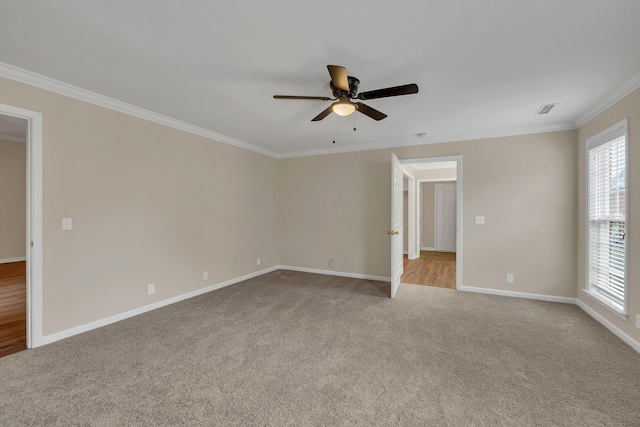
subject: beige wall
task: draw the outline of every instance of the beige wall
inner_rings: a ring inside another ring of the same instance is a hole
[[[329,258],[336,259],[336,271],[389,277],[390,273],[390,243],[386,233],[390,224],[390,156],[393,151],[402,159],[452,155],[463,155],[463,225],[464,235],[463,258],[463,285],[568,297],[575,297],[576,264],[577,134],[575,130],[540,134],[356,152],[281,160],[280,256],[282,264],[310,268],[325,269]],[[474,215],[485,215],[486,224],[478,227],[473,222]],[[515,284],[506,284],[505,273],[515,274]]]
[[[0,140],[0,260],[16,258],[24,258],[26,254],[26,144],[21,142]]]
[[[635,91],[587,123],[579,129],[578,176],[579,189],[578,208],[578,231],[577,278],[578,298],[636,340],[640,341],[640,330],[635,327],[636,316],[640,311],[640,239],[640,172],[640,101],[640,89]],[[625,320],[619,317],[582,292],[586,284],[585,266],[586,202],[586,140],[620,121],[628,118],[629,132],[628,138],[629,150],[629,181],[627,187],[627,212],[626,217],[630,228],[627,235],[627,243],[629,247],[628,275],[627,280],[629,303],[629,318]]]
[[[421,183],[422,191],[422,208],[421,212],[422,218],[422,235],[423,239],[422,246],[429,248],[435,248],[435,188],[436,184],[455,184],[455,182],[449,181],[442,181],[440,182],[425,182]],[[453,169],[454,173],[453,174],[455,178],[455,169]]]
[[[408,231],[409,227],[408,224],[408,207],[409,191],[403,191],[403,248],[404,252],[408,252]]]
[[[422,247],[433,248],[435,247],[435,182],[426,182],[421,183],[422,197],[421,216],[422,214]]]
[[[464,238],[463,285],[572,297],[576,294],[577,132],[571,131],[278,160],[186,133],[26,85],[0,78],[0,102],[43,113],[44,233],[44,331],[45,335],[117,314],[278,264],[327,270],[329,257],[335,259],[337,271],[389,277],[390,248],[387,233],[390,223],[390,156],[393,151],[402,159],[463,154],[464,159],[463,216]],[[61,217],[73,217],[75,230],[62,232]],[[486,215],[485,226],[474,226],[473,215]],[[504,278],[505,272],[515,273],[515,284],[507,285]],[[156,294],[148,297],[145,285],[156,283]],[[201,280],[204,269],[210,272],[209,282]],[[256,257],[262,257],[262,266],[256,266]]]
[[[424,179],[435,180],[455,180],[457,177],[457,168],[449,168],[447,169],[433,169],[419,170],[415,171],[415,177],[420,180]]]
[[[0,102],[43,113],[43,255],[44,331],[46,335],[117,314],[278,264],[278,160],[9,80],[0,78]],[[61,231],[62,217],[73,217],[73,231]],[[147,296],[147,286],[155,282],[156,294]],[[209,281],[203,281],[202,272],[209,270]],[[256,257],[262,257],[262,266],[256,266]]]

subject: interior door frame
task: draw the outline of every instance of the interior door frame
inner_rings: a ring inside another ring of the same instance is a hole
[[[444,156],[420,158],[400,159],[400,164],[428,163],[432,163],[456,161],[456,226],[457,230],[456,239],[456,290],[462,289],[463,271],[463,215],[463,155],[452,155],[450,156]],[[418,205],[418,215],[421,215],[421,210],[422,201],[420,197],[420,192],[416,192],[418,195],[417,207]],[[419,178],[418,183],[424,182],[447,181],[446,179],[420,180]]]
[[[27,226],[26,235],[26,306],[27,310],[26,323],[26,340],[27,348],[34,348],[42,345],[43,329],[42,317],[43,309],[42,274],[42,179],[42,113],[28,110],[22,108],[4,104],[0,104],[0,114],[25,119],[27,123],[27,191],[26,222]]]
[[[407,179],[408,193],[408,204],[407,208],[408,212],[407,223],[407,255],[409,260],[413,260],[420,257],[419,250],[416,250],[416,238],[415,234],[417,229],[416,224],[415,206],[416,202],[415,194],[416,180],[412,174],[403,167],[403,176]]]
[[[401,278],[403,271],[403,247],[402,243],[403,235],[403,183],[404,173],[402,164],[394,153],[391,153],[391,201],[390,205],[391,209],[391,226],[387,233],[390,237],[390,246],[391,252],[390,263],[391,267],[390,288],[390,297],[394,299],[401,283]]]

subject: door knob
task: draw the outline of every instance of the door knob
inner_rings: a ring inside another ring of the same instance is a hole
[[[398,231],[394,231],[391,230],[387,231],[387,234],[390,235],[398,235],[399,233]]]

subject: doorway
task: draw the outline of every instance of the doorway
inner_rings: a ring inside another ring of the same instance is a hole
[[[462,281],[462,169],[462,155],[442,157],[411,159],[404,159],[400,161],[403,167],[415,177],[416,184],[414,193],[408,190],[407,199],[415,199],[414,236],[410,230],[407,234],[408,242],[414,241],[416,250],[413,260],[410,253],[404,255],[401,283],[453,289],[460,289]]]
[[[13,175],[1,178],[5,185],[0,185],[0,357],[26,349],[42,345],[42,127],[42,113],[0,103],[0,173]]]
[[[0,358],[26,349],[26,246],[27,166],[27,121],[22,118],[0,115]]]

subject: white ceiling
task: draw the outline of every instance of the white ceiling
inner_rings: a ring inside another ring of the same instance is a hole
[[[615,95],[640,85],[640,2],[628,0],[559,0],[517,1],[509,0],[405,1],[365,0],[308,2],[289,0],[227,2],[154,0],[120,1],[30,1],[0,0],[0,61],[90,91],[285,155],[424,143],[574,128]],[[366,101],[369,105],[389,115],[378,123],[358,113],[345,118],[331,115],[321,122],[310,122],[329,102],[273,100],[273,94],[331,96],[326,64],[342,65],[361,81],[361,91],[416,82],[421,90],[415,95]],[[548,116],[534,116],[540,105],[559,103]]]

